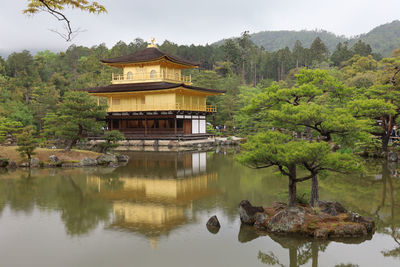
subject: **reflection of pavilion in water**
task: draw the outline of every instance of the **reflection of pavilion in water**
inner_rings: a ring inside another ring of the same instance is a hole
[[[118,168],[115,172],[118,176],[117,188],[110,189],[106,182],[110,183],[110,179],[102,179],[98,177],[89,177],[88,183],[96,185],[101,196],[113,201],[114,220],[110,227],[138,232],[144,235],[149,239],[152,246],[156,247],[160,235],[168,235],[170,231],[193,220],[193,201],[205,198],[216,193],[212,185],[217,179],[217,173],[206,173],[206,152],[190,153],[139,152],[131,154],[131,159],[127,166]]]

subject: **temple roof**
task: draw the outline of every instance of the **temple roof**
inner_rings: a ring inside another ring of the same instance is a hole
[[[118,84],[113,84],[106,86],[89,88],[83,89],[91,93],[102,93],[123,92],[127,92],[148,91],[155,90],[172,89],[180,87],[197,91],[209,92],[214,93],[224,93],[227,91],[220,90],[203,88],[199,87],[191,86],[183,83],[177,84],[178,83],[158,82],[146,82],[142,83]]]
[[[174,56],[168,54],[160,50],[156,47],[148,47],[148,48],[136,52],[132,54],[122,56],[114,58],[101,60],[101,62],[111,64],[121,64],[126,63],[124,64],[135,63],[143,63],[145,62],[159,60],[163,58],[175,63],[195,67],[200,65],[199,63],[193,62]]]

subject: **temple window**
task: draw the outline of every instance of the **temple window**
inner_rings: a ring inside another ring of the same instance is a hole
[[[127,74],[127,78],[128,80],[132,80],[133,78],[133,73],[132,72],[128,72]]]
[[[152,78],[152,79],[156,78],[156,71],[155,70],[151,70],[150,74],[150,78]]]

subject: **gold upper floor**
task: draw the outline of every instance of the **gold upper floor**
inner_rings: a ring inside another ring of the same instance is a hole
[[[205,104],[207,95],[216,95],[220,93],[204,93],[186,89],[182,87],[179,87],[175,89],[159,90],[140,92],[124,92],[102,93],[90,93],[93,95],[98,97],[98,102],[100,102],[100,98],[106,98],[108,107],[107,112],[131,112],[154,111],[189,111],[212,112],[217,112],[217,108],[214,106]]]

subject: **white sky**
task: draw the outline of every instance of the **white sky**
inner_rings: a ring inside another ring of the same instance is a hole
[[[72,42],[66,42],[48,29],[56,29],[62,32],[62,25],[46,12],[30,17],[21,13],[27,3],[27,0],[0,0],[1,5],[0,14],[0,54],[27,49],[33,51],[49,49],[55,51],[64,50],[71,44],[90,46],[106,43],[109,48],[121,39],[127,43],[139,37],[149,42],[151,37],[156,37],[156,42],[161,43],[166,39],[179,44],[202,44],[211,43],[221,39],[240,35],[244,30],[248,30],[252,33],[267,30],[303,30],[323,29],[341,35],[352,36],[367,32],[378,25],[400,19],[400,0],[394,0],[246,0],[125,0],[96,0],[107,7],[108,13],[101,15],[90,15],[77,10],[69,10],[65,12],[72,21],[72,27],[84,29]]]

